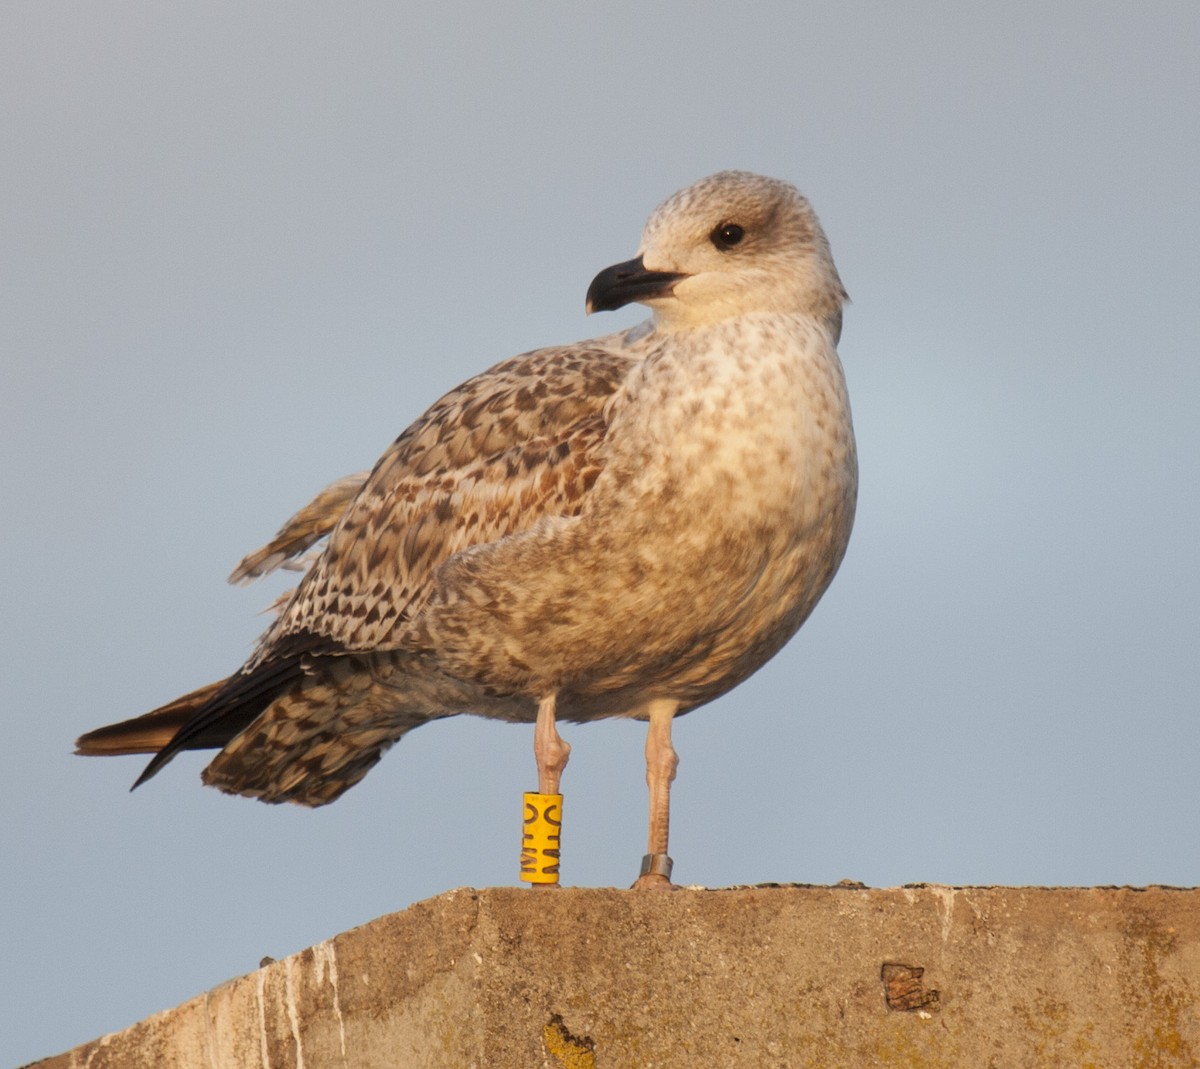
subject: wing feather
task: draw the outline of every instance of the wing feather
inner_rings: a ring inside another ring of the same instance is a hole
[[[303,567],[300,561],[303,554],[332,531],[350,503],[362,489],[369,476],[370,472],[361,472],[339,479],[322,490],[304,507],[286,521],[269,543],[243,558],[228,578],[229,583],[245,584],[281,568]]]
[[[338,518],[324,550],[262,640],[247,670],[273,658],[275,649],[292,635],[320,636],[345,651],[395,648],[402,631],[428,598],[439,567],[455,554],[527,530],[545,517],[576,515],[602,467],[601,453],[606,430],[604,406],[646,351],[638,338],[633,344],[599,343],[534,351],[499,364],[444,396],[394,442]]]

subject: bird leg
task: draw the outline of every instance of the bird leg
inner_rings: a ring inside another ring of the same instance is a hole
[[[556,695],[550,694],[539,702],[537,717],[535,725],[534,750],[538,773],[538,789],[540,794],[559,794],[560,778],[569,760],[570,746],[557,732],[555,715],[556,705]]]
[[[679,759],[671,743],[672,720],[678,708],[678,701],[654,700],[648,706],[649,725],[646,743],[647,772],[646,777],[649,793],[649,822],[648,851],[642,862],[641,874],[634,885],[634,889],[652,889],[669,890],[675,887],[670,880],[672,862],[668,855],[670,785],[675,777]]]
[[[552,694],[540,700],[535,726],[534,749],[538,772],[538,793],[524,795],[525,813],[519,878],[538,887],[558,887],[561,837],[561,795],[559,791],[561,776],[568,762],[570,747],[557,732],[555,717],[556,697]]]

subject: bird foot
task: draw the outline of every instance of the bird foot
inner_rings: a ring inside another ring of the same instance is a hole
[[[656,873],[651,873],[639,877],[631,887],[632,890],[645,891],[675,891],[681,889],[680,885],[673,884],[667,877]]]

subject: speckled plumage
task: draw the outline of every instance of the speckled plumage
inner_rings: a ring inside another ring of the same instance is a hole
[[[714,699],[764,664],[799,628],[829,583],[844,554],[855,510],[856,464],[848,401],[836,348],[845,296],[821,229],[806,200],[785,183],[740,172],[723,172],[690,186],[659,206],[645,228],[639,259],[599,275],[593,287],[609,307],[640,299],[655,313],[643,327],[570,346],[540,350],[500,363],[443,397],[401,435],[369,474],[339,480],[288,522],[271,543],[242,561],[231,580],[251,579],[310,552],[311,564],[245,666],[227,680],[138,719],[84,736],[81,752],[120,752],[122,737],[158,742],[150,775],[179,748],[223,746],[203,775],[206,783],[273,802],[328,803],[361,778],[391,743],[419,723],[460,712],[531,722],[546,706],[561,719],[584,721],[606,716],[669,717]],[[168,710],[162,737],[147,729]]]

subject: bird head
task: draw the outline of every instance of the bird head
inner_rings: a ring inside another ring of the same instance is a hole
[[[786,182],[746,172],[726,171],[704,178],[667,199],[649,216],[636,258],[598,273],[587,293],[587,311],[611,310],[635,301],[651,307],[659,330],[685,330],[756,312],[807,314],[829,325],[837,336],[845,294],[822,229],[807,199]]]

